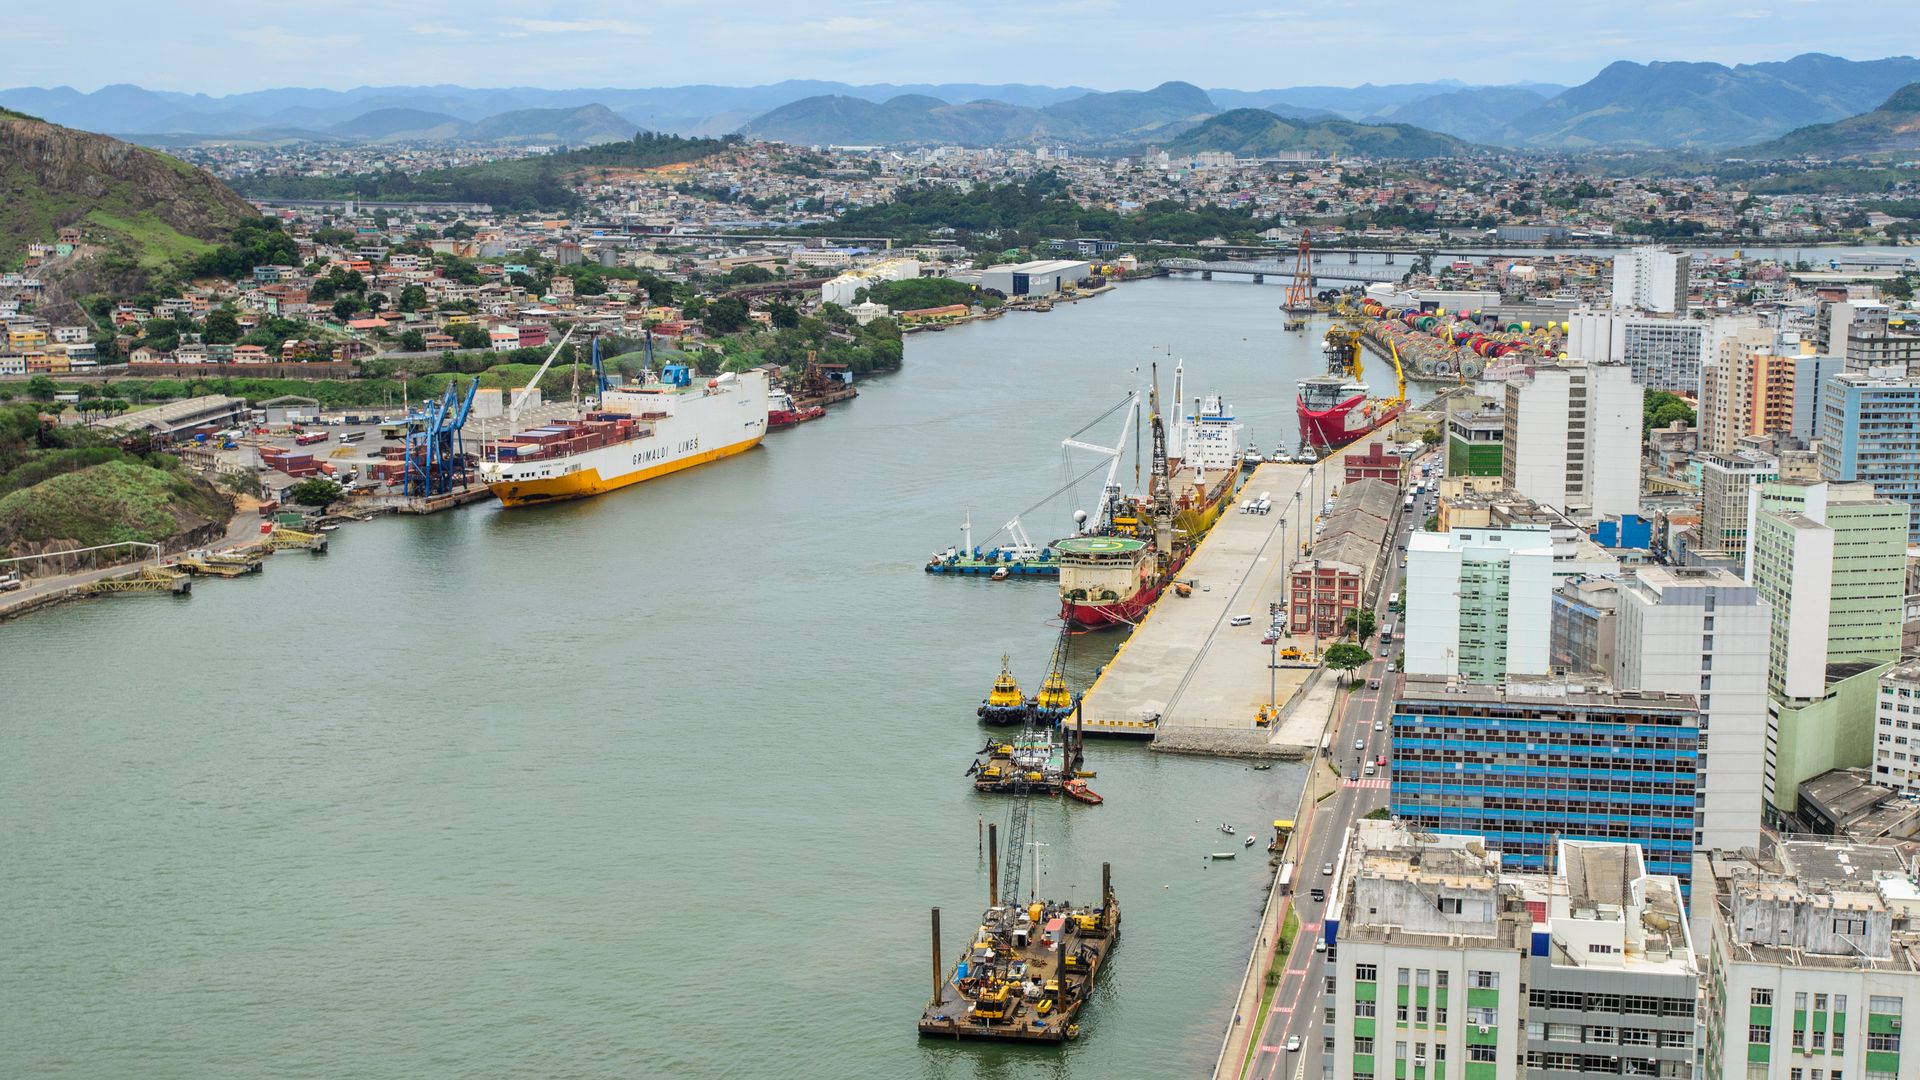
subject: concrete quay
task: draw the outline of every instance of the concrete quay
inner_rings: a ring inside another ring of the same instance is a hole
[[[1325,719],[1297,706],[1317,670],[1312,664],[1269,663],[1289,643],[1311,650],[1311,640],[1294,642],[1283,636],[1275,646],[1260,644],[1271,621],[1272,604],[1285,606],[1291,558],[1311,536],[1312,521],[1329,489],[1340,486],[1339,458],[1319,466],[1274,463],[1258,466],[1241,489],[1242,500],[1269,496],[1273,509],[1264,515],[1240,512],[1238,503],[1223,514],[1179,575],[1196,585],[1189,597],[1165,593],[1084,696],[1082,708],[1088,734],[1152,736],[1155,749],[1234,756],[1298,758],[1316,751]],[[1256,712],[1272,700],[1282,706],[1281,722],[1272,730],[1255,726]],[[1232,625],[1242,615],[1248,625]]]

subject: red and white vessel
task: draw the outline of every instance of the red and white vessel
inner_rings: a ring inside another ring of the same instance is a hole
[[[825,416],[825,406],[813,405],[802,408],[796,405],[790,393],[782,388],[768,392],[768,417],[767,426],[769,430],[794,425]]]
[[[1391,399],[1371,396],[1369,385],[1360,378],[1360,335],[1350,328],[1337,327],[1328,333],[1325,348],[1330,373],[1301,380],[1297,385],[1296,409],[1302,447],[1323,455],[1339,449],[1395,421],[1406,408],[1405,381],[1396,352],[1393,357],[1399,382],[1399,396]]]

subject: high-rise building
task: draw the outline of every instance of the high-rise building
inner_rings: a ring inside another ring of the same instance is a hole
[[[1555,838],[1630,841],[1644,847],[1651,869],[1687,880],[1693,869],[1699,731],[1696,698],[1656,691],[1617,691],[1608,685],[1567,681],[1509,682],[1503,688],[1472,684],[1456,679],[1408,674],[1393,709],[1391,809],[1394,816],[1420,829],[1481,835],[1509,869],[1544,869]]]
[[[1502,471],[1502,446],[1505,430],[1504,416],[1499,406],[1490,403],[1484,407],[1468,410],[1449,410],[1447,417],[1447,444],[1446,475],[1450,477],[1465,476],[1499,477]]]
[[[1753,505],[1749,537],[1747,578],[1772,608],[1768,669],[1768,743],[1770,816],[1776,820],[1798,809],[1798,785],[1833,768],[1866,768],[1871,766],[1875,699],[1880,671],[1899,658],[1907,522],[1906,506],[1875,497],[1870,484],[1762,484]]]
[[[1614,666],[1617,636],[1619,581],[1612,579],[1583,577],[1559,582],[1552,595],[1552,605],[1549,660],[1554,673],[1610,673]]]
[[[1414,532],[1408,545],[1405,608],[1405,670],[1428,675],[1457,675],[1474,682],[1492,682],[1511,675],[1545,675],[1549,669],[1551,594],[1554,587],[1552,533],[1539,525],[1502,528],[1457,528],[1444,533]]]
[[[1742,330],[1719,342],[1717,355],[1703,370],[1700,416],[1703,450],[1727,455],[1737,448],[1743,436],[1773,434],[1791,429],[1795,370],[1794,357],[1780,354],[1772,329],[1760,327]]]
[[[1686,255],[1650,246],[1637,248],[1615,255],[1613,263],[1612,306],[1620,309],[1635,308],[1670,314],[1686,311],[1689,285],[1690,259]]]
[[[1552,866],[1532,875],[1502,871],[1479,837],[1419,835],[1397,822],[1360,821],[1350,833],[1324,926],[1331,961],[1324,1000],[1327,1076],[1341,1080],[1392,1076],[1415,1080],[1552,1080],[1601,1074],[1680,1078],[1692,1077],[1700,959],[1694,951],[1677,880],[1649,873],[1637,845],[1562,841]]]
[[[1866,373],[1893,367],[1901,377],[1920,376],[1920,333],[1911,322],[1897,318],[1887,304],[1876,302],[1851,302],[1851,316],[1845,322],[1844,339],[1845,371]],[[1841,344],[1837,336],[1832,344]]]
[[[1820,405],[1826,390],[1826,382],[1844,368],[1844,357],[1811,354],[1796,356],[1793,360],[1794,368],[1792,410],[1788,432],[1802,444],[1809,444],[1819,436],[1821,410]]]
[[[1871,483],[1878,496],[1900,502],[1907,506],[1909,539],[1920,543],[1920,377],[1906,375],[1903,368],[1892,366],[1877,367],[1864,372],[1852,370],[1849,359],[1849,370],[1830,378],[1821,398],[1820,465],[1822,476],[1830,481]]]
[[[1645,566],[1620,586],[1613,683],[1619,689],[1663,691],[1698,695],[1700,729],[1695,824],[1697,845],[1730,850],[1757,844],[1766,806],[1767,671],[1772,611],[1751,585],[1724,568]]]
[[[1876,704],[1874,743],[1873,780],[1880,785],[1920,796],[1920,660],[1910,660],[1885,670],[1880,676]]]
[[[1656,315],[1639,311],[1579,308],[1569,316],[1566,353],[1593,362],[1623,363],[1631,369],[1634,382],[1647,389],[1665,390],[1692,396],[1700,394],[1703,365],[1716,358],[1719,342],[1738,331],[1760,325],[1757,317],[1724,315],[1695,320],[1681,315]]]
[[[1755,860],[1744,853],[1714,853],[1710,876],[1697,881],[1695,906],[1697,935],[1705,940],[1709,959],[1705,1000],[1704,1077],[1708,1080],[1813,1080],[1817,1071],[1824,1080],[1900,1080],[1920,1074],[1920,1051],[1903,1047],[1907,1032],[1920,1022],[1920,933],[1912,920],[1920,896],[1897,848],[1851,843],[1793,842],[1772,845]]]
[[[1626,366],[1569,361],[1534,368],[1530,375],[1516,377],[1506,383],[1502,474],[1507,489],[1583,519],[1639,513],[1641,434],[1644,406],[1643,395]]]
[[[1695,550],[1745,553],[1750,503],[1755,485],[1778,479],[1779,461],[1774,456],[1756,451],[1743,449],[1728,455],[1708,454],[1699,458],[1702,501],[1701,521]]]

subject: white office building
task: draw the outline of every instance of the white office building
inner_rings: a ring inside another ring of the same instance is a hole
[[[1686,255],[1647,245],[1614,256],[1613,270],[1612,307],[1623,309],[1639,309],[1670,314],[1686,311],[1691,259]]]
[[[1880,677],[1876,704],[1873,779],[1879,785],[1920,796],[1920,660],[1910,660],[1884,671]]]
[[[1904,1041],[1920,1022],[1920,934],[1914,929],[1920,910],[1920,890],[1897,848],[1881,845],[1798,841],[1769,845],[1758,859],[1719,851],[1710,856],[1711,881],[1696,873],[1694,887],[1701,937],[1710,942],[1705,1002],[1704,1075],[1707,1080],[1829,1080],[1909,1080],[1920,1073],[1920,1049],[1904,1049]]]
[[[1552,531],[1542,525],[1455,529],[1444,533],[1416,532],[1409,541],[1405,606],[1405,670],[1411,674],[1459,676],[1470,681],[1490,683],[1512,675],[1545,675],[1550,669],[1552,608],[1552,591],[1556,587]]]
[[[1703,365],[1715,358],[1720,341],[1739,330],[1760,325],[1756,316],[1720,316],[1704,319],[1657,315],[1639,311],[1583,308],[1575,310],[1568,321],[1567,354],[1593,362],[1625,363],[1632,371],[1634,381],[1644,388],[1694,395],[1701,391]]]
[[[1768,720],[1767,669],[1772,628],[1772,609],[1752,586],[1723,568],[1647,566],[1619,587],[1613,678],[1618,689],[1651,690],[1698,695],[1701,718],[1695,820],[1695,847],[1730,850],[1757,845],[1766,803]]]
[[[1506,382],[1502,474],[1506,488],[1584,521],[1639,513],[1643,393],[1625,365],[1572,360],[1538,367]]]

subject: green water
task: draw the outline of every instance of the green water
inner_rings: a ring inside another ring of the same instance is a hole
[[[1206,867],[1222,820],[1258,830],[1292,811],[1300,775],[1095,742],[1089,758],[1105,806],[1037,805],[1046,895],[1092,899],[1106,859],[1125,909],[1122,937],[1077,1043],[1060,1050],[920,1042],[912,1026],[930,990],[927,908],[943,907],[949,961],[985,902],[977,826],[1005,812],[962,777],[982,734],[971,716],[1006,651],[1031,692],[1054,639],[1052,585],[929,578],[919,568],[972,508],[978,536],[1064,481],[1058,441],[1121,398],[1159,345],[1187,359],[1190,397],[1215,385],[1228,394],[1261,450],[1292,434],[1293,379],[1320,370],[1317,335],[1282,335],[1276,287],[1158,280],[1087,302],[910,340],[906,365],[821,422],[774,434],[756,452],[594,501],[505,513],[492,506],[344,528],[326,558],[283,553],[259,577],[201,583],[193,597],[95,600],[0,626],[0,1077],[1085,1077],[1198,1075],[1212,1064],[1267,882],[1264,857]],[[1112,639],[1076,639],[1073,674],[1090,678]],[[1036,536],[1059,531],[1071,505],[1029,517]]]

